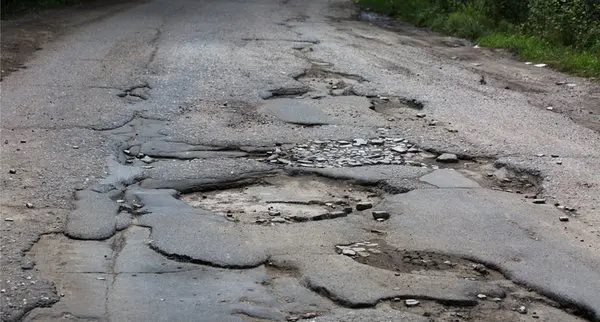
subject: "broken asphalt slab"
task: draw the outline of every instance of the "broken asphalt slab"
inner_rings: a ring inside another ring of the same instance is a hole
[[[555,220],[562,213],[551,206],[530,204],[512,194],[484,189],[423,189],[388,197],[377,207],[399,215],[393,216],[386,224],[390,233],[389,240],[403,247],[434,250],[446,253],[456,254],[497,268],[513,281],[528,286],[549,297],[580,308],[594,318],[600,318],[600,273],[596,268],[600,266],[600,261],[586,249],[567,243],[561,237],[561,227],[555,224]]]
[[[119,206],[110,198],[116,192],[111,192],[101,193],[90,190],[76,191],[75,210],[69,213],[65,229],[65,234],[70,237],[76,239],[99,240],[111,237],[116,232],[116,218]]]

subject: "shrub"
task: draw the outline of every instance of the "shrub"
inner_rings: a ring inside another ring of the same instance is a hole
[[[590,48],[597,45],[600,38],[600,3],[594,0],[529,0],[529,16],[524,30],[531,33],[538,35],[560,44],[582,48]]]

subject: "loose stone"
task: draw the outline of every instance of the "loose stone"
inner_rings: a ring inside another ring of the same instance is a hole
[[[419,113],[415,115],[419,118],[423,118],[426,117],[426,114],[422,113]]]
[[[386,220],[390,218],[390,213],[386,211],[372,211],[372,214],[373,218],[377,220],[380,219]]]
[[[534,199],[533,202],[535,204],[545,204],[546,202],[546,200],[544,199]]]
[[[356,203],[356,209],[359,211],[361,211],[369,209],[373,207],[372,203],[366,202]]]
[[[454,163],[458,162],[458,158],[457,155],[448,153],[444,153],[436,158],[436,159],[438,162],[447,163]]]
[[[143,156],[145,157],[141,158],[141,161],[145,163],[150,163],[154,162],[154,159],[148,156]]]
[[[17,171],[14,169],[9,169],[9,173],[12,174],[16,174]]]
[[[280,217],[275,217],[271,219],[271,222],[276,223],[284,223],[287,221],[284,218]]]
[[[403,146],[396,146],[392,148],[391,149],[391,150],[396,152],[399,153],[403,154],[408,152],[408,150]]]
[[[25,204],[26,208],[27,208],[31,209],[35,207],[34,206],[32,203],[27,203]]]
[[[569,221],[569,217],[565,216],[560,216],[559,219],[561,222],[567,222]]]
[[[374,145],[383,145],[385,142],[385,140],[381,139],[374,139],[370,140],[370,143]]]
[[[406,299],[405,301],[405,305],[408,307],[412,307],[417,306],[421,303],[417,300],[413,299]]]
[[[479,294],[477,295],[478,299],[482,299],[482,300],[487,298],[488,297],[484,294]]]
[[[517,308],[517,312],[521,314],[527,314],[527,312],[528,312],[526,307],[524,306],[519,306],[521,307]]]
[[[343,255],[350,256],[356,256],[356,252],[354,250],[350,249],[343,249],[342,252]]]

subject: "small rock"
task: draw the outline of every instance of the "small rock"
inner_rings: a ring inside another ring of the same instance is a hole
[[[567,222],[569,221],[569,217],[565,216],[560,216],[559,219],[561,222]]]
[[[351,256],[356,256],[356,252],[354,250],[350,249],[343,249],[342,251],[342,255]]]
[[[391,150],[395,152],[403,154],[408,152],[408,150],[403,146],[394,146],[396,147],[392,147]]]
[[[386,211],[372,211],[372,215],[374,219],[382,219],[386,220],[390,218],[390,213]]]
[[[33,261],[27,260],[21,264],[21,268],[24,270],[30,270],[34,268],[35,264]]]
[[[369,209],[373,207],[372,203],[366,202],[356,203],[356,209],[359,211],[361,211]]]
[[[483,275],[487,275],[488,273],[488,272],[485,266],[481,264],[474,264],[473,267],[474,270]]]
[[[280,217],[275,217],[271,219],[271,222],[276,223],[284,223],[287,221],[284,218]]]
[[[563,162],[561,161],[556,161],[557,166],[558,165],[562,165]]]
[[[141,161],[148,164],[154,162],[154,159],[148,156],[144,156],[142,159],[141,157]]]
[[[269,211],[269,216],[274,216],[272,217],[279,216],[281,215],[281,212],[277,211]]]
[[[31,203],[26,203],[25,206],[30,209],[34,208],[34,205]]]
[[[458,158],[457,155],[448,153],[444,153],[436,158],[436,161],[444,163],[454,163],[458,162]]]
[[[361,146],[369,144],[368,143],[368,141],[364,139],[355,139],[352,141],[354,141],[353,145],[357,146]]]
[[[528,312],[526,307],[524,306],[519,306],[521,307],[517,308],[517,312],[521,314],[527,314],[527,312]]]
[[[533,202],[535,204],[545,204],[546,202],[546,200],[544,199],[534,199]]]
[[[422,113],[418,113],[415,115],[419,118],[423,118],[426,117],[426,114]]]
[[[477,297],[478,299],[482,299],[482,300],[487,298],[488,297],[484,294],[478,294]]]
[[[305,319],[310,319],[315,318],[319,315],[315,312],[309,312],[302,314],[302,318]]]
[[[9,169],[9,173],[11,174],[15,174],[18,172],[14,169]]]
[[[417,300],[413,299],[406,299],[404,302],[407,307],[412,307],[417,306],[421,303]]]
[[[546,67],[547,65],[548,64],[541,63],[540,64],[536,64],[533,66],[540,68]]]
[[[72,148],[75,149],[79,149],[79,146],[75,145],[73,145]]]
[[[3,219],[5,220],[3,221],[12,222],[15,220],[13,218],[7,217]]]
[[[298,321],[300,318],[297,316],[289,316],[285,319],[288,321],[295,322],[293,321]]]
[[[123,153],[127,155],[131,155],[131,151],[127,149],[126,149],[122,151],[124,152]]]
[[[502,298],[496,297],[495,296],[492,300],[492,301],[497,302],[501,302],[502,300]]]
[[[551,106],[546,107],[547,110],[552,111],[554,108]]]
[[[385,140],[381,139],[371,139],[370,142],[371,144],[376,145],[383,145],[385,142]]]

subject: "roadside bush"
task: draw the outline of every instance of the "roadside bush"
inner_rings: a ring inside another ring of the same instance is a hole
[[[526,31],[543,37],[547,39],[564,45],[573,46],[581,48],[591,48],[598,45],[600,38],[600,2],[593,0],[529,0],[529,16],[524,27]]]
[[[481,6],[484,5],[484,1],[480,1],[480,2],[461,5],[461,8],[449,14],[444,29],[445,31],[458,36],[465,38],[475,39],[483,35],[490,30],[493,25],[492,21],[484,14]]]

